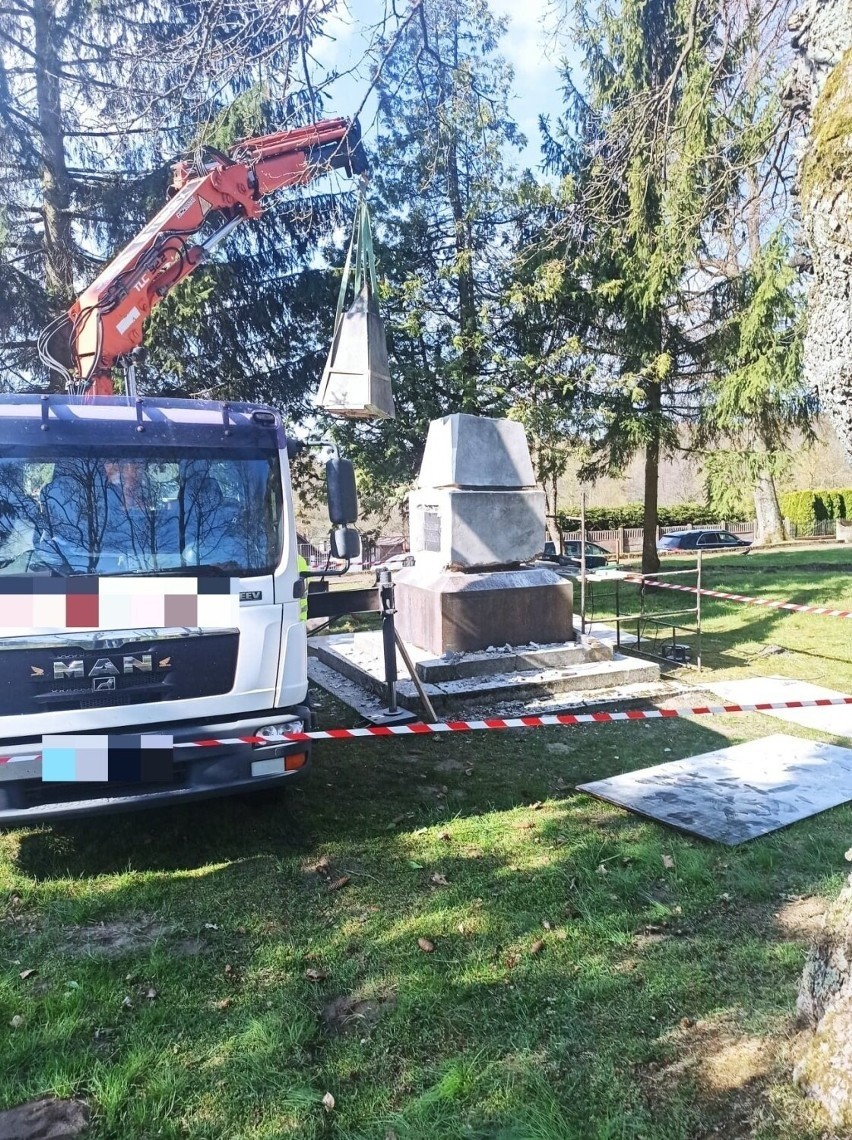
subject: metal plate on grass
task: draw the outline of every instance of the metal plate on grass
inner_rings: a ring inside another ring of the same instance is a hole
[[[700,689],[709,691],[729,702],[744,704],[842,697],[846,694],[801,680],[781,677],[757,677],[739,680],[701,684]],[[764,715],[796,724],[830,735],[852,740],[852,706],[837,706],[767,711]]]
[[[852,800],[852,749],[778,734],[769,737],[581,785],[576,788],[608,802],[691,833],[729,845],[739,844]]]

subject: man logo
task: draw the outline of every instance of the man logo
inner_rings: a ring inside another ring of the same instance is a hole
[[[116,684],[115,676],[99,677],[92,680],[92,690],[96,692],[115,690]]]
[[[52,676],[54,680],[64,680],[80,678],[93,678],[111,679],[113,684],[104,688],[114,688],[115,677],[131,675],[139,672],[151,674],[154,670],[154,656],[153,651],[136,655],[124,655],[119,658],[100,657],[87,669],[85,660],[79,658],[68,658],[52,661]],[[159,671],[172,669],[171,656],[157,659],[156,667]],[[31,679],[45,678],[45,668],[31,665]]]

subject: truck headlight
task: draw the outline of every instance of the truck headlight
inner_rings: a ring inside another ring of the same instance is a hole
[[[285,741],[282,734],[302,732],[304,728],[304,723],[301,719],[293,717],[286,720],[258,728],[254,734],[264,740],[264,744],[254,744],[253,747],[258,748]]]

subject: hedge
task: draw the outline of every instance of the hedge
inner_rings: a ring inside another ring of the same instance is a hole
[[[800,528],[812,527],[818,521],[849,518],[852,513],[852,489],[833,489],[829,490],[797,491],[783,493],[779,498],[782,514],[789,519]]]
[[[587,530],[613,530],[622,527],[639,527],[643,525],[644,510],[642,503],[634,503],[624,507],[610,508],[604,507],[586,509]],[[659,525],[664,527],[669,526],[687,526],[693,523],[698,526],[716,525],[720,524],[719,512],[705,505],[693,503],[659,508]],[[560,529],[566,532],[579,530],[579,521],[560,514],[558,518]],[[724,521],[749,521],[731,516]]]

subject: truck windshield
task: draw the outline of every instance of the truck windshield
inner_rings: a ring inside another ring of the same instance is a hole
[[[277,455],[193,449],[189,456],[167,449],[93,453],[91,449],[15,450],[0,458],[0,575],[57,574],[155,574],[159,572],[219,572],[241,577],[270,573],[280,561],[283,544],[283,509],[280,467]]]

